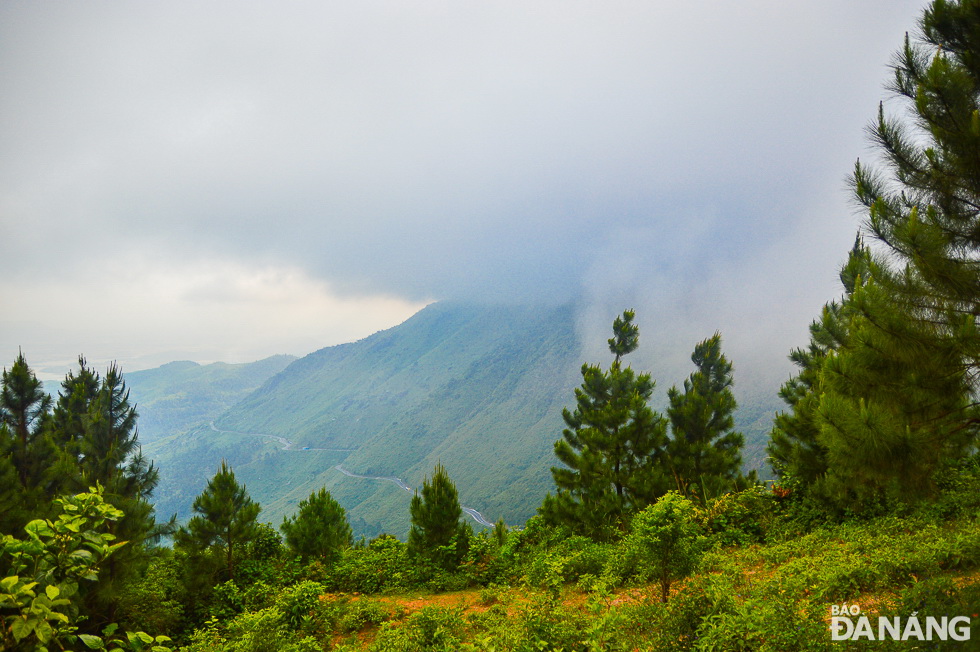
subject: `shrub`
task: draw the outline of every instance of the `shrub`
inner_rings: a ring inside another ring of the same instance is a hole
[[[633,519],[632,531],[625,541],[625,549],[633,554],[660,584],[663,603],[667,602],[672,581],[685,576],[692,570],[704,549],[704,538],[694,518],[694,505],[686,498],[675,492],[668,492],[654,504],[647,507]]]
[[[348,603],[346,610],[341,615],[338,622],[338,626],[341,632],[348,633],[359,631],[371,626],[377,626],[392,620],[392,614],[388,607],[375,600],[361,599]]]
[[[289,587],[280,594],[275,602],[276,606],[282,613],[285,620],[291,627],[305,631],[310,631],[314,618],[314,613],[321,602],[320,598],[326,591],[322,584],[310,581],[305,581]]]
[[[725,494],[711,501],[702,514],[705,526],[714,540],[724,546],[737,546],[765,542],[776,518],[776,501],[772,493],[764,487],[755,486],[740,492]]]
[[[461,648],[465,626],[460,609],[447,609],[430,606],[412,614],[402,624],[388,623],[382,627],[377,638],[371,648],[372,652],[413,652],[422,650],[436,652],[455,652]]]
[[[383,535],[369,544],[367,548],[350,548],[342,552],[336,564],[325,572],[324,585],[332,591],[370,593],[378,593],[385,589],[404,588],[417,584],[420,568],[408,559],[404,544],[393,537]]]

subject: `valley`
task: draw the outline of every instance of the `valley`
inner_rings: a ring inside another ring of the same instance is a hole
[[[443,303],[430,305],[403,324],[353,343],[329,347],[283,365],[243,366],[236,373],[250,377],[255,386],[226,391],[217,402],[214,391],[193,393],[184,388],[214,381],[202,376],[222,370],[182,362],[127,376],[141,417],[153,427],[142,448],[162,474],[153,498],[159,518],[188,519],[193,500],[225,459],[262,508],[261,520],[277,525],[311,493],[324,486],[346,509],[356,536],[373,537],[385,532],[404,538],[409,528],[408,506],[412,494],[439,461],[446,466],[476,527],[486,526],[501,518],[510,525],[519,525],[532,516],[546,493],[553,490],[549,469],[556,463],[552,446],[563,430],[562,410],[574,402],[573,389],[581,383],[582,347],[575,330],[575,307],[541,308]],[[747,437],[743,455],[747,468],[759,468],[772,415],[781,405],[775,388],[745,388],[735,385],[740,404],[735,420]],[[691,372],[684,368],[663,372],[653,399],[662,401],[667,388]],[[181,395],[199,396],[194,411],[180,408]],[[181,421],[170,415],[171,410],[189,417]],[[171,423],[169,431],[153,424]]]

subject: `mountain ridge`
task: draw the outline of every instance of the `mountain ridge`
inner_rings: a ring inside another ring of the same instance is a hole
[[[188,517],[190,503],[225,458],[264,509],[263,518],[277,524],[313,491],[325,486],[345,508],[356,533],[371,537],[383,531],[403,537],[407,533],[409,493],[390,483],[347,476],[337,470],[338,464],[354,475],[399,478],[417,488],[439,460],[445,465],[459,490],[461,501],[490,519],[516,524],[530,517],[552,486],[553,446],[563,429],[562,409],[574,402],[573,389],[580,384],[581,357],[573,305],[548,308],[439,303],[427,307],[402,324],[354,342],[324,348],[292,362],[213,420],[215,431],[204,424],[147,446],[147,453],[158,462],[162,476],[156,500],[159,512]],[[773,411],[761,404],[745,415],[758,422]],[[295,442],[289,450],[283,449],[276,437]],[[261,434],[265,437],[246,437],[234,433]]]

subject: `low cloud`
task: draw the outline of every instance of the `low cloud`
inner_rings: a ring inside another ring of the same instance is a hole
[[[808,3],[571,3],[554,1],[535,3],[297,3],[286,5],[173,2],[158,5],[112,2],[65,5],[3,3],[0,10],[0,292],[4,309],[0,334],[12,353],[17,344],[64,359],[80,351],[124,359],[162,350],[212,358],[309,351],[393,323],[430,300],[579,301],[603,320],[629,304],[642,307],[659,341],[684,347],[720,328],[731,345],[760,360],[805,338],[806,323],[835,292],[835,269],[856,227],[841,180],[865,148],[862,126],[875,114],[889,58],[919,14],[918,0]]]
[[[124,361],[124,371],[131,371],[175,360],[250,362],[276,353],[305,354],[331,343],[356,340],[378,330],[398,324],[425,305],[385,295],[339,297],[326,282],[312,278],[303,269],[268,266],[248,267],[227,260],[179,267],[165,260],[124,259],[94,263],[74,284],[47,282],[24,288],[4,286],[4,294],[13,306],[38,305],[33,296],[39,292],[46,298],[25,320],[9,312],[0,317],[0,340],[8,344],[4,359],[13,361],[19,346],[45,378],[61,378],[80,353],[99,366],[111,360]]]

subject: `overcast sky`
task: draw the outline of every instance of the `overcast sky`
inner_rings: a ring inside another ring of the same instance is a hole
[[[844,184],[856,158],[871,155],[863,129],[877,111],[892,54],[919,19],[922,3],[902,0],[577,2],[566,0],[526,2],[33,2],[0,2],[0,363],[9,367],[21,346],[33,366],[55,372],[83,352],[93,361],[119,359],[125,372],[175,359],[249,361],[280,352],[300,355],[397,324],[430,301],[455,298],[501,301],[582,301],[582,329],[607,328],[613,314],[635,305],[645,341],[688,354],[696,341],[721,329],[730,357],[785,371],[788,348],[806,343],[806,327],[824,302],[840,294],[836,274],[860,221]]]

